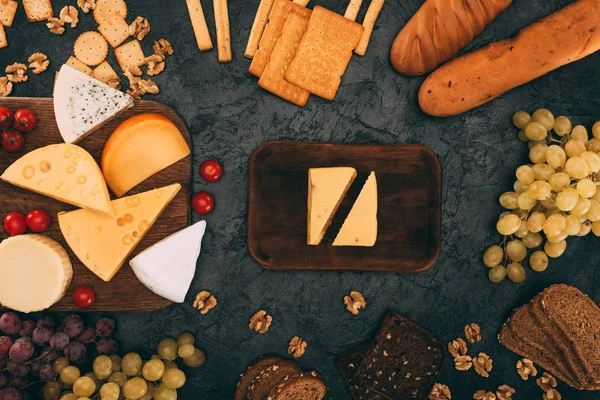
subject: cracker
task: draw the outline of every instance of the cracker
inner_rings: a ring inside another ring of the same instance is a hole
[[[369,6],[366,14],[363,20],[364,31],[358,44],[355,50],[356,54],[363,56],[366,52],[370,39],[375,23],[384,4],[384,0],[372,0]]]
[[[98,28],[98,30],[104,37],[113,48],[117,47],[125,41],[129,36],[129,26],[123,17],[119,13],[115,13],[109,17],[105,19],[105,22],[101,24]]]
[[[133,40],[115,49],[115,54],[118,62],[123,72],[127,72],[129,67],[135,68],[140,67],[144,64],[145,56],[138,40]]]
[[[85,32],[78,37],[74,45],[74,54],[77,59],[89,66],[94,66],[103,62],[106,58],[108,54],[108,44],[104,38],[100,33],[93,31]]]
[[[200,51],[212,50],[213,46],[209,33],[206,21],[200,0],[186,0],[187,6],[198,47]]]
[[[104,61],[94,69],[91,73],[91,77],[92,77],[102,82],[107,83],[112,82],[116,80],[121,81],[118,75],[112,67],[108,62],[109,61]]]
[[[295,56],[286,72],[285,79],[291,83],[314,94],[329,100],[333,100],[341,83],[341,77],[345,71],[364,30],[361,25],[317,5],[313,11],[308,24],[307,30],[300,43]]]
[[[29,22],[38,22],[45,21],[54,16],[52,7],[51,0],[23,0],[23,4],[26,15]]]
[[[94,8],[93,15],[95,20],[98,25],[101,25],[107,20],[115,13],[119,14],[125,20],[127,16],[127,6],[124,0],[97,0],[95,10]]]
[[[0,48],[3,48],[8,47],[8,43],[5,30],[4,25],[0,24]]]
[[[11,27],[18,7],[18,3],[13,0],[0,0],[0,24],[6,27]]]
[[[293,2],[300,5],[304,7],[306,7],[310,0],[293,0]]]
[[[258,48],[259,42],[262,36],[269,17],[270,12],[273,7],[274,0],[261,0],[252,26],[244,56],[248,58],[253,58]]]
[[[299,5],[288,0],[276,0],[269,16],[269,21],[265,28],[263,35],[260,40],[258,49],[255,54],[249,69],[250,74],[260,77],[269,61],[272,52],[278,39],[281,35],[282,30],[289,13],[293,11],[305,17],[310,17],[311,11]]]
[[[91,75],[92,71],[92,69],[73,56],[71,56],[67,61],[65,64],[87,75]]]
[[[299,106],[305,106],[308,100],[310,93],[291,84],[284,80],[284,76],[287,69],[296,52],[296,50],[307,27],[309,18],[295,12],[291,12],[287,18],[280,37],[277,41],[270,58],[269,62],[264,70],[258,83],[260,87],[290,102]]]

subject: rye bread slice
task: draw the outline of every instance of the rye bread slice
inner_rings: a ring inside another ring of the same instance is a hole
[[[279,384],[273,387],[266,398],[266,400],[322,400],[325,396],[327,389],[326,385],[322,378],[315,372],[299,373],[286,376]]]
[[[274,364],[275,362],[283,360],[283,358],[277,355],[264,355],[253,362],[241,376],[239,381],[237,385],[236,391],[234,396],[234,400],[242,400],[246,399],[248,390],[250,386],[253,379],[259,375],[262,370]]]
[[[302,372],[299,366],[296,362],[288,360],[280,360],[262,370],[252,381],[247,391],[246,400],[263,400],[267,397],[271,390],[279,384],[285,377]]]
[[[393,400],[392,398],[373,391],[367,388],[363,390],[357,384],[355,375],[358,367],[370,345],[369,343],[364,343],[347,351],[340,356],[337,361],[337,366],[340,373],[344,379],[347,386],[354,400]]]

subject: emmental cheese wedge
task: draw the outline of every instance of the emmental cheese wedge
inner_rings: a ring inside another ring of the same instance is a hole
[[[110,137],[105,146],[101,163],[103,172],[108,185],[119,198],[131,189],[158,172],[184,158],[190,154],[190,149],[187,142],[177,127],[167,118],[161,115],[152,113],[146,113],[137,115],[128,119],[119,125]]]
[[[180,183],[111,201],[115,213],[114,217],[109,217],[85,210],[58,213],[58,220],[61,231],[71,249],[84,265],[103,280],[108,282],[119,270],[125,261],[181,188]]]
[[[319,245],[324,236],[327,229],[330,225],[333,217],[355,178],[357,174],[355,169],[350,167],[334,167],[330,168],[313,168],[309,169],[308,184],[308,222],[307,243],[310,245]]]
[[[17,186],[45,195],[63,202],[106,215],[112,216],[113,212],[107,187],[101,171],[98,165],[91,155],[81,147],[70,144],[58,144],[44,147],[28,153],[13,163],[0,177],[3,180]]]
[[[377,220],[378,200],[376,175],[372,171],[336,238],[332,246],[361,246],[370,247],[374,246],[377,238],[378,224]]]
[[[33,235],[21,235],[8,238],[0,243],[0,305],[25,313],[40,311],[48,308],[60,300],[66,292],[70,284],[73,275],[72,266],[66,251],[59,243],[45,236],[32,234]]]

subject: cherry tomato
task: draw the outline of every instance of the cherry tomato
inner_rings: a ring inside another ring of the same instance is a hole
[[[75,305],[80,308],[89,308],[95,303],[96,299],[96,295],[94,291],[91,287],[85,286],[81,286],[76,289],[73,293],[72,298]]]
[[[29,109],[21,109],[16,111],[14,115],[15,124],[14,128],[21,132],[29,132],[34,129],[37,123],[37,118],[35,114]]]
[[[4,228],[7,233],[11,236],[19,235],[24,234],[27,228],[26,219],[22,214],[17,212],[13,212],[8,214],[4,218]]]
[[[36,232],[42,232],[48,229],[50,222],[50,216],[45,210],[37,209],[29,212],[26,217],[26,221],[27,225],[31,231]]]
[[[202,163],[200,167],[200,174],[202,178],[209,182],[213,183],[219,181],[223,174],[223,168],[219,162],[215,160],[207,160]]]
[[[9,152],[15,152],[20,150],[24,145],[24,135],[20,132],[11,130],[3,132],[0,136],[2,143],[3,148]]]
[[[199,214],[204,215],[210,213],[214,208],[215,203],[213,197],[209,193],[205,192],[197,192],[192,198],[191,204],[194,211]]]
[[[12,111],[8,108],[4,107],[0,107],[0,129],[8,129],[12,127],[13,126],[14,118]]]

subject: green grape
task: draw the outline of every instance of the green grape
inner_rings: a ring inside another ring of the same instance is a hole
[[[534,181],[535,177],[534,173],[531,167],[527,165],[523,165],[523,166],[518,167],[515,174],[517,178],[518,181],[526,185],[529,185]]]
[[[517,111],[512,117],[513,124],[518,128],[520,129],[524,129],[527,124],[532,120],[532,118],[530,114],[524,111]]]
[[[589,166],[592,173],[596,173],[600,171],[600,156],[596,153],[591,151],[588,151],[581,153],[579,157],[585,161],[588,165]]]
[[[180,346],[184,345],[185,344],[192,344],[192,346],[195,342],[195,337],[190,333],[182,333],[177,339],[177,345]]]
[[[596,153],[600,152],[600,140],[596,138],[592,138],[594,139],[589,140],[586,146],[587,151],[593,152]]]
[[[78,396],[73,393],[64,393],[60,398],[60,400],[78,400],[79,398]]]
[[[578,157],[573,157],[566,161],[565,171],[573,178],[578,180],[585,178],[589,175],[591,171],[589,165],[582,158]]]
[[[178,356],[185,359],[186,358],[190,357],[194,354],[195,350],[195,349],[194,345],[190,344],[184,344],[179,347],[178,352]]]
[[[96,357],[93,363],[93,371],[96,376],[101,380],[106,380],[110,376],[113,371],[112,366],[112,361],[109,356],[104,355]]]
[[[160,386],[155,390],[154,395],[154,400],[176,400],[177,398],[177,392],[175,389],[171,389],[164,386]]]
[[[69,366],[69,362],[67,358],[65,357],[60,357],[55,360],[53,364],[53,368],[54,372],[59,374],[65,367]]]
[[[541,163],[545,162],[545,154],[548,148],[549,147],[545,144],[537,144],[530,149],[529,156],[530,160],[534,163]]]
[[[586,213],[585,218],[591,222],[595,222],[600,220],[600,202],[596,200],[590,200],[591,205],[589,211]]]
[[[567,188],[558,193],[556,199],[556,204],[559,209],[564,212],[571,211],[577,204],[579,200],[579,195],[576,190],[577,189],[571,188]]]
[[[535,178],[535,180],[548,181],[553,174],[555,174],[556,170],[552,167],[549,165],[545,163],[541,163],[539,164],[535,164],[532,168],[534,172]]]
[[[593,125],[592,130],[592,134],[594,137],[595,138],[600,138],[600,121],[598,121]]]
[[[101,386],[103,382],[98,379],[93,372],[89,372],[85,374],[84,375],[84,376],[89,378],[95,383],[96,389],[97,389]]]
[[[551,145],[548,149],[545,154],[545,158],[547,163],[554,168],[560,168],[564,166],[566,162],[566,154],[564,150],[560,146],[556,145]]]
[[[548,210],[552,210],[557,209],[557,207],[556,202],[554,198],[552,198],[545,200],[540,202],[540,203],[544,208]]]
[[[527,221],[527,226],[529,231],[535,233],[541,232],[543,228],[546,221],[546,217],[542,212],[536,211],[529,216],[529,217]]]
[[[110,358],[112,362],[112,369],[114,372],[121,371],[121,364],[122,360],[120,356],[116,355],[111,355]]]
[[[499,283],[503,281],[506,277],[507,273],[506,268],[503,266],[499,265],[495,267],[494,267],[489,270],[488,277],[491,282],[495,283]]]
[[[552,190],[557,191],[559,191],[563,189],[569,185],[571,181],[570,177],[567,173],[559,172],[554,174],[549,178],[548,182],[551,186]]]
[[[566,221],[564,216],[560,214],[556,214],[549,217],[544,224],[544,228],[543,229],[546,236],[553,236],[558,234],[565,229]]]
[[[580,141],[575,139],[571,139],[566,143],[565,147],[565,151],[566,155],[570,158],[575,157],[579,157],[582,153],[586,151],[586,147],[585,144]]]
[[[514,209],[518,208],[518,200],[519,194],[515,192],[506,192],[501,195],[499,199],[500,204],[503,208],[511,210]],[[182,343],[178,345],[180,346],[184,344],[192,344],[193,346],[193,342],[189,343]]]
[[[582,179],[577,183],[576,188],[577,191],[580,196],[584,198],[591,198],[596,193],[597,189],[595,184],[592,180],[585,178],[587,179]]]
[[[517,136],[519,140],[525,142],[529,142],[529,140],[526,135],[525,131],[522,129],[518,131],[518,136]]]
[[[529,193],[530,192],[524,192],[519,195],[518,201],[518,205],[520,209],[525,210],[531,210],[537,204],[537,200],[534,199]],[[520,221],[518,227],[517,225],[517,229],[518,229],[520,225]],[[511,234],[514,233],[513,231]]]
[[[506,254],[509,259],[514,262],[519,262],[526,258],[527,252],[527,248],[521,240],[513,240],[508,242],[506,246]]]
[[[497,229],[499,233],[505,236],[511,235],[517,231],[521,225],[521,221],[519,217],[513,214],[509,214],[500,218],[497,224]],[[524,192],[521,196],[525,194]]]
[[[581,228],[581,223],[578,217],[574,215],[570,215],[565,218],[566,222],[565,227],[565,233],[569,235],[570,236],[575,236],[580,232]]]
[[[120,388],[118,384],[113,382],[110,382],[103,385],[102,386],[99,391],[101,399],[104,400],[105,396],[107,398],[111,398],[118,399],[120,394]]]
[[[530,232],[527,226],[527,221],[525,220],[521,220],[521,225],[519,229],[514,233],[515,236],[519,238],[522,238],[529,234]]]
[[[182,370],[176,369],[170,369],[166,370],[162,378],[162,384],[168,388],[174,389],[178,389],[184,385],[186,381],[186,377]]]
[[[529,141],[528,144],[528,149],[530,150],[534,147],[538,145],[542,145],[546,146],[547,144],[546,140],[542,140],[540,141]]]
[[[600,221],[597,221],[592,223],[591,228],[592,231],[595,236],[600,236]]]
[[[553,215],[558,214],[562,214],[562,211],[559,209],[548,209],[544,211],[546,218],[548,218]]]
[[[584,221],[586,222],[582,223],[581,229],[577,236],[581,237],[586,236],[589,234],[592,229],[593,223],[589,221]]]
[[[513,187],[515,192],[519,194],[524,192],[528,191],[528,185],[523,184],[517,180],[514,184]]]
[[[154,359],[156,360],[151,360],[146,363],[143,368],[142,373],[144,378],[148,381],[154,382],[160,379],[163,375],[165,371],[165,364],[160,360]]]
[[[123,385],[122,390],[123,394],[126,398],[136,400],[145,395],[147,391],[148,387],[146,382],[143,378],[135,377],[130,379]]]
[[[108,379],[109,382],[113,382],[117,384],[121,388],[125,382],[126,382],[128,378],[126,374],[120,371],[116,372],[113,372]]]
[[[521,219],[523,219],[527,217],[529,213],[528,212],[528,211],[520,209],[521,208],[517,208],[508,213],[508,214],[512,213],[512,214],[516,215]]]
[[[158,347],[158,355],[164,360],[169,360],[174,359],[177,355],[177,344],[175,340],[171,338],[165,338],[159,342]]]
[[[141,397],[137,400],[150,400],[153,398],[154,394],[155,388],[153,384],[149,382],[147,382],[147,392]]]
[[[572,123],[567,117],[563,116],[560,116],[555,119],[555,123],[554,130],[557,135],[562,137],[563,136],[570,133],[572,129]]]
[[[45,400],[58,400],[61,392],[61,387],[59,383],[55,382],[48,382],[43,388],[42,393]]]
[[[584,144],[586,144],[589,140],[589,135],[586,128],[582,125],[576,125],[572,130],[571,135],[573,139],[578,140]]]
[[[526,137],[533,141],[540,141],[546,139],[548,133],[546,129],[542,124],[538,122],[532,121],[527,124],[524,129]]]
[[[564,252],[566,249],[566,241],[562,241],[557,243],[547,242],[546,242],[544,246],[544,250],[547,255],[552,258],[557,258],[561,256]]]
[[[530,233],[522,239],[523,242],[525,246],[529,249],[537,248],[541,245],[543,241],[543,237],[538,233]]]
[[[133,376],[137,375],[140,371],[142,367],[142,360],[138,353],[128,353],[123,357],[122,362],[122,370],[125,374],[129,376]]]
[[[73,387],[73,393],[80,397],[88,397],[92,395],[96,390],[96,384],[89,376],[84,376],[79,378],[74,382]]]
[[[543,251],[539,250],[532,253],[529,260],[530,267],[537,272],[541,272],[547,269],[549,261],[547,255]]]
[[[510,280],[515,283],[520,283],[524,281],[526,277],[526,272],[524,267],[519,263],[514,262],[508,265],[506,269],[507,271],[507,275]]]
[[[553,113],[546,109],[542,108],[535,111],[532,116],[532,120],[541,123],[546,130],[549,131],[553,129],[555,125],[555,118]]]
[[[184,359],[184,363],[188,366],[193,368],[197,368],[203,365],[206,359],[205,354],[202,350],[196,348],[193,356]]]
[[[568,238],[569,235],[565,232],[567,231],[562,231],[558,233],[558,234],[546,237],[548,241],[548,242],[555,243],[559,243],[562,241],[563,241]]]
[[[532,183],[529,187],[528,193],[533,199],[541,201],[542,200],[546,200],[550,198],[552,194],[552,189],[551,185],[547,182],[539,180],[541,181],[536,181]]]
[[[177,369],[179,368],[177,364],[173,361],[169,361],[165,366],[166,369]]]
[[[60,379],[66,384],[72,384],[79,378],[81,374],[79,368],[78,368],[74,366],[66,366],[60,373]]]

